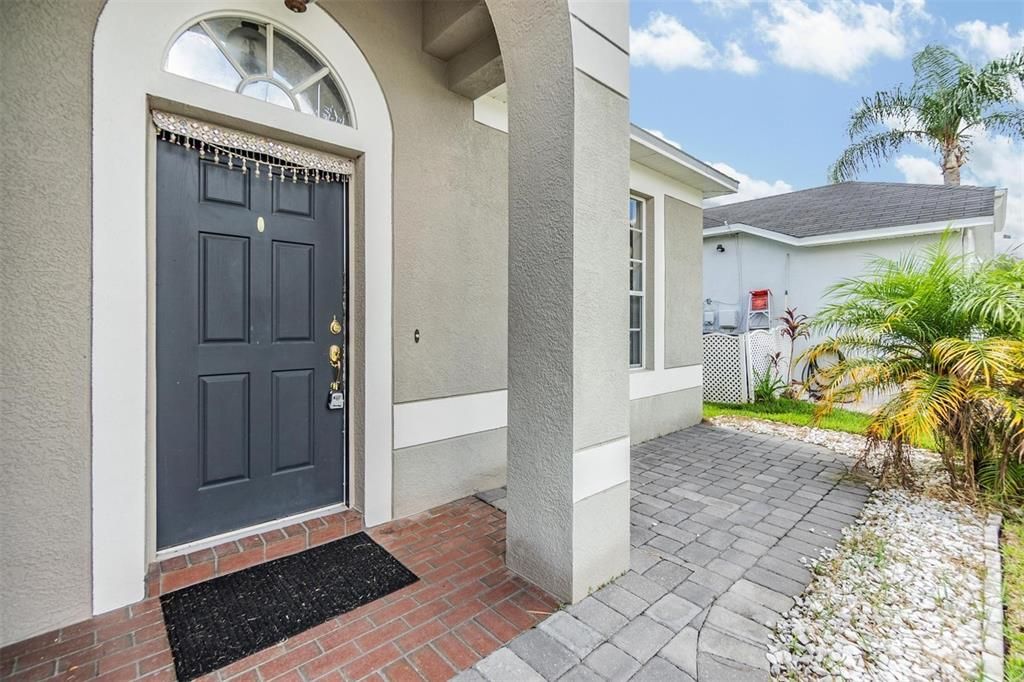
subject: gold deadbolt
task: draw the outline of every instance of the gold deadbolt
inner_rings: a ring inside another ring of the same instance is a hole
[[[332,334],[337,335],[341,333],[342,329],[341,323],[337,319],[334,315],[331,324],[330,322],[329,330]]]
[[[257,229],[259,233],[263,233],[265,229],[265,221],[263,217],[259,216],[257,220]]]

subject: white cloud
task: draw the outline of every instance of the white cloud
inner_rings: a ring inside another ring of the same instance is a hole
[[[735,11],[747,8],[751,5],[751,0],[694,0],[695,4],[698,4],[714,13],[722,15],[728,15]]]
[[[929,18],[924,9],[924,0],[894,0],[891,9],[881,5],[859,0],[826,0],[813,8],[799,0],[778,0],[770,5],[769,14],[757,16],[756,27],[762,39],[773,48],[773,57],[776,62],[791,68],[817,73],[840,80],[848,80],[859,70],[878,58],[902,58],[906,53],[915,22]]]
[[[922,157],[907,155],[901,155],[894,162],[897,168],[904,176],[904,182],[919,184],[943,184],[943,179],[941,167],[931,159]]]
[[[724,55],[710,42],[702,38],[682,24],[674,17],[661,12],[650,13],[647,24],[640,28],[630,28],[630,57],[632,64],[640,66],[653,66],[667,73],[682,68],[692,68],[704,70],[715,69],[725,69],[744,75],[756,73],[758,69],[758,62],[746,54],[738,42],[729,42]]]
[[[739,188],[738,193],[706,200],[704,206],[709,207],[740,202],[789,192],[793,191],[793,187],[788,183],[782,180],[776,180],[772,182],[754,178],[722,162],[710,164],[718,170],[739,181]]]
[[[759,70],[759,65],[758,61],[746,54],[740,44],[734,41],[726,42],[725,59],[725,64],[727,69],[741,75],[751,75],[756,74]]]
[[[1011,31],[1007,23],[990,25],[980,19],[957,24],[953,31],[964,41],[969,51],[987,60],[1004,57],[1013,52],[1024,48],[1024,28],[1014,35]]]
[[[681,149],[680,143],[666,136],[661,130],[655,129],[643,128],[648,132],[656,137],[677,148]]]

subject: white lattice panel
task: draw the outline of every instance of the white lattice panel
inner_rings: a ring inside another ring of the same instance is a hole
[[[747,393],[745,353],[742,336],[719,333],[703,334],[703,397],[705,401],[738,403],[747,401]]]
[[[771,367],[770,357],[776,350],[774,334],[773,330],[754,330],[747,333],[748,365],[752,382],[756,382],[756,377],[761,376]]]

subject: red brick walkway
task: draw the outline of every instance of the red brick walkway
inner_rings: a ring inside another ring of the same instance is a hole
[[[447,680],[545,617],[557,606],[554,598],[504,568],[505,514],[474,498],[466,498],[424,513],[370,530],[369,534],[420,577],[417,583],[237,662],[206,677],[211,680],[361,680]],[[175,679],[158,598],[146,600],[137,604],[0,649],[0,677],[5,680],[84,679]]]

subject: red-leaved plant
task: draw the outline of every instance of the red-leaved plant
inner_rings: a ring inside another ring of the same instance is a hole
[[[810,330],[807,315],[798,314],[795,308],[786,308],[779,320],[782,324],[780,332],[789,342],[790,348],[787,369],[786,387],[783,392],[783,397],[794,398],[798,395],[799,382],[794,382],[792,376],[795,357],[795,347],[797,340],[810,337]]]

